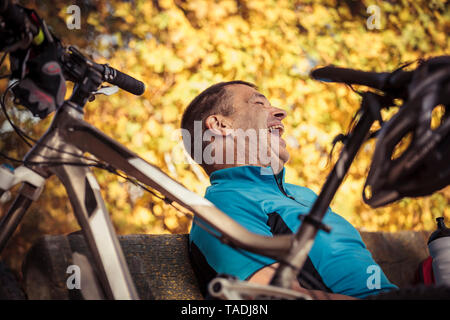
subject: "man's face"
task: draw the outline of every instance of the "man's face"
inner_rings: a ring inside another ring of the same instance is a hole
[[[271,105],[267,98],[255,89],[249,86],[241,84],[233,84],[226,88],[232,95],[232,101],[234,112],[228,117],[234,130],[241,129],[244,131],[254,131],[258,136],[258,152],[270,150],[269,154],[283,165],[289,160],[289,154],[286,148],[286,142],[281,138],[284,131],[284,127],[282,121],[286,116],[286,112]],[[249,153],[254,153],[256,149],[251,147],[246,143],[245,152],[248,156]],[[271,164],[273,168],[273,159]]]

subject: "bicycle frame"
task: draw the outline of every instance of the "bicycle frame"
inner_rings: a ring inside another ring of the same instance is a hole
[[[250,232],[218,209],[209,201],[187,189],[167,175],[97,129],[83,120],[83,110],[71,101],[66,102],[58,109],[50,126],[24,158],[25,165],[47,180],[52,174],[56,175],[65,187],[75,215],[84,235],[93,257],[97,272],[105,297],[109,299],[138,299],[138,295],[100,192],[100,188],[91,170],[85,165],[64,164],[56,165],[44,164],[38,166],[37,162],[48,162],[48,159],[55,159],[59,162],[87,164],[81,157],[87,152],[137,180],[157,190],[169,199],[178,203],[189,210],[220,233],[222,241],[250,251],[283,260],[290,250],[293,237],[289,235],[270,237],[262,236]],[[0,223],[0,252],[13,233],[32,201],[36,200],[40,192],[27,183],[20,188],[19,195]]]

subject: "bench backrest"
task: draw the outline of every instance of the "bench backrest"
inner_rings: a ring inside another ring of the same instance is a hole
[[[188,234],[174,234],[172,235],[128,235],[118,237],[141,299],[202,299],[198,284],[191,266],[188,251]],[[23,268],[24,287],[29,299],[82,299],[80,290],[67,288],[67,280],[69,276],[68,267],[74,264],[74,256],[81,255],[91,259],[82,234],[71,234],[73,235],[44,236],[28,252]],[[361,232],[361,236],[377,262],[391,281],[402,288],[411,284],[418,264],[428,256],[428,250],[426,244],[429,232],[421,232],[405,231],[395,233],[373,232]],[[83,269],[80,276],[83,277]]]

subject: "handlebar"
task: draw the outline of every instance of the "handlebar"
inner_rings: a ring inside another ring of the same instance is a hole
[[[317,69],[312,72],[311,75],[314,79],[326,82],[340,82],[350,84],[356,84],[368,86],[377,89],[382,90],[390,74],[386,72],[379,73],[375,72],[368,72],[350,69],[346,68],[342,68],[331,66],[327,66],[322,68]]]
[[[67,75],[68,79],[74,82],[79,82],[83,81],[86,69],[90,66],[101,74],[102,80],[111,84],[116,85],[120,88],[135,95],[140,95],[144,93],[145,89],[145,84],[142,82],[128,75],[121,72],[107,64],[98,64],[84,56],[79,50],[72,46],[71,45],[63,55],[61,60],[63,69]]]
[[[395,96],[405,96],[406,94],[407,86],[412,79],[413,71],[405,71],[400,68],[392,72],[370,72],[332,66],[328,66],[316,69],[311,72],[312,79],[313,78],[320,81],[329,82],[339,82],[349,84],[364,85],[375,89],[380,90]]]
[[[142,82],[106,64],[98,64],[93,61],[88,59],[80,52],[73,47],[69,47],[69,51],[58,57],[58,59],[66,73],[70,75],[68,80],[76,82],[85,80],[84,79],[86,69],[90,67],[99,72],[102,76],[102,80],[118,87],[135,95],[142,95],[145,90],[145,84]],[[12,0],[0,0],[0,16],[2,16],[8,29],[15,30],[22,30],[24,29],[34,37],[39,34],[41,30],[39,26],[39,19],[34,12],[28,13],[23,7],[14,4]],[[53,36],[49,34],[49,39]]]
[[[109,83],[118,86],[118,87],[135,95],[142,95],[145,90],[145,84],[142,82],[124,73],[123,73],[116,69],[111,67],[107,64],[99,65],[101,64],[95,64],[94,67],[100,72],[104,75],[104,80]]]

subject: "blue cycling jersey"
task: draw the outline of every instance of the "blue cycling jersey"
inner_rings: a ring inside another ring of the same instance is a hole
[[[241,166],[214,171],[210,177],[211,185],[207,189],[205,197],[221,210],[252,232],[268,236],[293,233],[297,231],[301,223],[298,215],[307,214],[316,198],[316,194],[308,188],[290,184],[284,182],[285,169],[278,175],[273,174],[270,167],[266,168],[255,166]],[[329,208],[324,218],[323,222],[332,228],[330,233],[319,231],[299,279],[301,286],[307,284],[317,289],[361,298],[369,295],[396,288],[387,278],[373,259],[362,240],[358,231],[348,222]],[[273,259],[247,252],[234,249],[222,243],[198,225],[198,218],[195,218],[190,234],[190,248],[194,269],[203,286],[217,274],[230,274],[242,280],[247,279],[260,269],[275,262]]]

